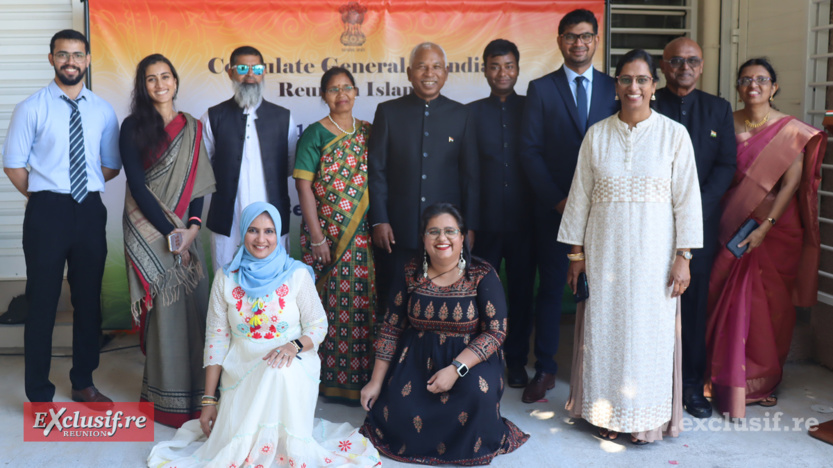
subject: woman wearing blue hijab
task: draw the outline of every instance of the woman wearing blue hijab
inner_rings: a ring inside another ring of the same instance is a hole
[[[172,440],[158,444],[149,455],[148,466],[284,466],[373,466],[380,463],[378,453],[370,443],[348,424],[337,425],[313,418],[317,400],[320,368],[317,350],[327,331],[326,316],[316,291],[311,268],[289,257],[279,241],[280,217],[276,208],[269,203],[253,203],[243,210],[240,224],[242,242],[231,263],[216,271],[208,311],[204,357],[206,372],[206,394],[202,400],[203,411],[200,419],[186,422]]]

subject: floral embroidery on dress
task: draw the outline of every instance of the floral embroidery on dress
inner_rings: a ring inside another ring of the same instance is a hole
[[[419,434],[421,430],[423,426],[423,425],[421,417],[417,415],[413,419],[413,424],[416,429]]]
[[[387,406],[384,406],[383,409],[383,416],[386,422],[387,421],[388,421],[389,414],[389,410]]]
[[[440,395],[440,399],[441,403],[445,404],[448,402],[449,398],[449,393],[447,392],[445,392]]]
[[[401,293],[401,291],[396,294],[394,301],[394,305],[398,307],[402,305],[403,301],[402,291]]]
[[[462,424],[460,425],[464,426],[468,419],[468,415],[467,412],[463,411],[458,416],[458,421]]]
[[[438,454],[442,455],[445,453],[446,449],[446,448],[445,444],[441,442],[437,447],[437,450]]]
[[[411,392],[412,387],[411,382],[412,381],[408,381],[408,383],[402,388],[401,393],[403,397],[407,397]]]
[[[473,301],[469,303],[469,304],[466,315],[468,320],[470,321],[474,319],[476,315],[476,311],[475,309],[474,302]]]
[[[267,454],[271,452],[272,448],[271,444],[266,444],[261,448],[261,452]]]
[[[242,323],[241,323],[236,326],[236,327],[238,331],[242,334],[247,334],[249,331],[249,327]]]
[[[397,453],[398,455],[402,455],[406,450],[406,446],[407,445],[403,444],[400,449]]]
[[[376,434],[379,438],[380,439],[384,439],[383,432],[378,428],[375,429]]]
[[[485,308],[486,315],[490,318],[494,317],[496,313],[496,309],[494,305],[490,302],[492,301],[487,301],[487,304]]]
[[[458,302],[454,309],[452,316],[454,320],[459,322],[462,318],[463,312],[459,302]]]
[[[236,286],[232,292],[232,295],[235,300],[239,300],[243,298],[245,294],[245,291],[240,286]]]
[[[444,302],[440,309],[438,316],[441,320],[446,320],[448,317],[448,308],[446,303]]]
[[[430,356],[427,360],[426,367],[428,371],[432,370],[433,365],[433,361],[431,357]]]
[[[242,320],[247,323],[248,327],[237,326],[237,330],[248,337],[254,339],[273,339],[281,336],[289,327],[288,323],[284,321],[278,322],[286,304],[284,297],[270,298],[270,294],[259,298],[249,298],[243,297],[237,300],[236,307]],[[289,293],[289,287],[285,284],[275,291],[276,293],[285,295]],[[244,291],[238,285],[231,294],[236,298]]]
[[[479,452],[479,451],[481,447],[482,441],[480,437],[479,436],[474,446],[474,453]]]
[[[481,376],[479,376],[479,386],[480,390],[484,393],[488,393],[489,387],[487,381]]]
[[[407,354],[409,349],[410,348],[406,346],[403,350],[401,354],[398,362],[401,363],[405,360]]]
[[[278,297],[285,297],[289,294],[289,289],[287,285],[283,284],[280,288],[276,290],[276,293]]]
[[[411,308],[411,314],[412,314],[414,318],[419,318],[421,307],[419,299],[417,299]]]
[[[433,301],[430,301],[424,312],[424,317],[429,320],[433,318],[435,311],[434,313],[434,308]]]
[[[439,344],[442,345],[446,342],[447,336],[445,333],[440,333],[439,336]]]
[[[339,441],[339,449],[342,451],[346,452],[350,450],[352,444],[350,440]]]

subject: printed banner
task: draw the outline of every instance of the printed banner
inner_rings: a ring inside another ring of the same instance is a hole
[[[24,407],[24,442],[86,442],[131,441],[154,442],[154,405],[148,402],[106,403],[35,403],[25,402]]]
[[[290,2],[261,0],[89,0],[93,90],[112,104],[121,120],[127,116],[137,63],[151,53],[161,53],[171,60],[181,78],[176,108],[199,118],[209,107],[232,97],[230,81],[225,71],[232,49],[249,44],[262,52],[266,64],[265,99],[288,108],[301,129],[327,115],[328,109],[319,92],[321,74],[332,66],[344,66],[354,74],[359,90],[353,116],[371,122],[378,103],[412,92],[406,71],[412,47],[427,40],[444,46],[448,59],[449,77],[441,94],[464,103],[489,96],[489,88],[483,76],[483,49],[492,39],[505,38],[517,44],[520,52],[520,76],[515,90],[524,95],[529,81],[555,70],[563,61],[556,43],[557,25],[565,13],[581,7],[594,12],[604,32],[604,0],[478,0],[452,3],[444,0],[348,1],[295,0]],[[123,175],[108,184],[104,202],[108,209],[108,259],[103,292],[105,328],[129,328],[129,309],[121,230],[124,180]],[[296,196],[291,237],[292,249],[297,257],[300,213]],[[595,67],[603,69],[604,35],[595,56]]]

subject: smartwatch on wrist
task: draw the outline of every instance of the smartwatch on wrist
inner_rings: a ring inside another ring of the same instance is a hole
[[[464,377],[468,374],[469,370],[468,366],[467,365],[456,360],[453,360],[452,363],[456,368],[456,371],[459,377]]]

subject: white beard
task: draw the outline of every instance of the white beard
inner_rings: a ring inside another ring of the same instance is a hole
[[[265,80],[261,80],[261,83],[241,83],[236,81],[232,81],[234,93],[234,98],[237,104],[242,108],[252,108],[260,102],[265,84]]]

